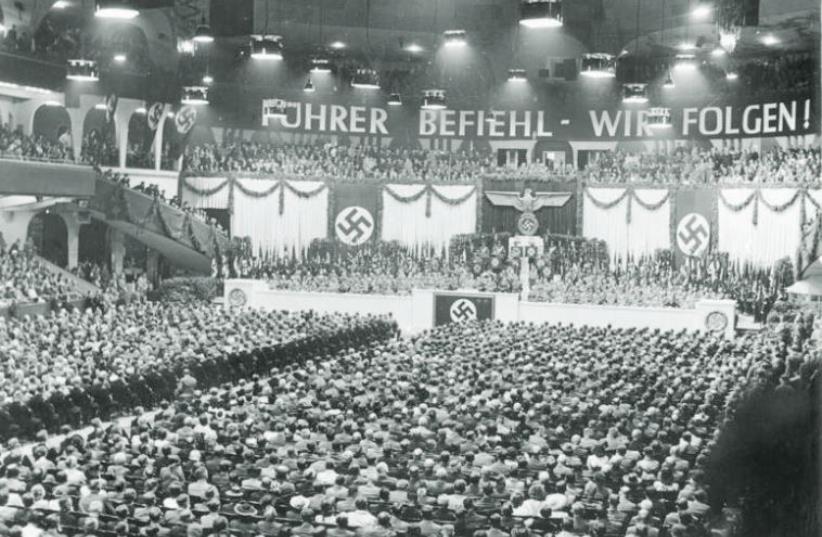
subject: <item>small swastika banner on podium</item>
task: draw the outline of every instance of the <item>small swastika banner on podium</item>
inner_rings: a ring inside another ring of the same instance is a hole
[[[447,294],[434,294],[434,322],[435,326],[456,322],[466,322],[476,320],[488,320],[494,318],[494,296]]]

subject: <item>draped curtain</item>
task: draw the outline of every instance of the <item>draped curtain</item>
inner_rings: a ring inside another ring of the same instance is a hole
[[[301,255],[308,247],[313,239],[326,237],[327,222],[328,188],[322,188],[323,182],[308,181],[272,183],[268,181],[245,179],[238,179],[234,194],[234,203],[232,221],[232,236],[250,236],[254,253],[269,253],[275,255]]]
[[[788,256],[793,260],[797,253],[801,238],[801,223],[802,203],[811,203],[793,188],[763,188],[758,190],[751,188],[726,188],[719,191],[720,199],[718,205],[718,250],[729,254],[730,260],[751,263],[758,266],[768,267],[781,258]],[[815,213],[809,212],[809,217]]]
[[[195,209],[229,209],[229,202],[230,178],[222,177],[181,177],[182,185],[182,201],[188,204]]]
[[[391,184],[384,187],[382,195],[382,239],[388,241],[395,240],[412,249],[432,248],[438,251],[446,251],[451,238],[455,235],[476,232],[477,188],[472,185],[433,186],[402,184]]]
[[[670,249],[670,206],[669,191],[662,189],[587,188],[585,192],[583,207],[583,236],[590,238],[605,240],[612,259],[632,257],[636,258],[654,253],[656,249]]]

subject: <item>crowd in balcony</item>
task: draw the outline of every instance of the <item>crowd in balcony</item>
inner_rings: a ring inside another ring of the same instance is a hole
[[[808,384],[817,366],[800,336],[785,341],[757,333],[732,342],[701,334],[509,324],[490,321],[446,325],[412,339],[384,341],[282,364],[274,362],[221,375],[232,382],[208,386],[212,368],[186,371],[170,384],[176,395],[154,412],[142,412],[109,425],[95,419],[89,431],[53,437],[44,429],[25,450],[13,439],[0,462],[0,527],[13,535],[44,531],[51,535],[172,536],[276,535],[355,537],[490,537],[593,536],[620,537],[733,535],[738,509],[714,501],[706,484],[717,441],[745,394],[767,385],[795,391]],[[167,316],[174,327],[200,318],[185,311]]]
[[[69,279],[46,267],[47,262],[37,256],[33,245],[30,241],[23,244],[16,242],[10,245],[6,245],[0,232],[0,308],[6,308],[15,304],[47,303],[62,304],[81,298],[81,295]]]

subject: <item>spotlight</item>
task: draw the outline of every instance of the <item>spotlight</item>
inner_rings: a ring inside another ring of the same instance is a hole
[[[623,85],[623,94],[622,103],[640,104],[648,103],[647,89],[647,85],[643,83],[629,83]]]
[[[666,89],[673,89],[675,86],[674,82],[669,71],[667,75],[667,77],[664,83],[663,82],[663,87]]]
[[[523,82],[527,81],[527,74],[526,70],[522,69],[510,69],[508,72],[508,82]]]
[[[720,46],[715,48],[711,51],[711,55],[714,57],[721,57],[726,55],[726,53],[725,49]]]
[[[606,53],[589,53],[582,56],[582,66],[580,74],[590,78],[614,78],[616,75],[616,65],[614,56]]]
[[[467,45],[466,36],[466,32],[463,30],[449,30],[444,32],[445,46],[448,47],[462,47]]]
[[[194,34],[193,38],[192,38],[194,42],[204,44],[212,43],[214,39],[210,26],[203,20],[197,27]]]
[[[699,4],[691,11],[691,16],[696,19],[704,19],[710,16],[712,12],[711,6],[707,4]]]
[[[316,90],[312,82],[310,77],[308,77],[305,85],[303,89],[304,93],[312,93]]]
[[[696,58],[694,54],[690,53],[680,53],[675,56],[675,63],[674,67],[678,70],[692,70],[696,68]]]
[[[114,19],[127,20],[135,18],[139,15],[139,11],[132,6],[130,1],[126,0],[98,0],[96,3],[95,17],[109,19]]]
[[[656,107],[650,109],[647,119],[648,127],[656,130],[663,130],[671,127],[671,112],[670,108]]]
[[[767,34],[759,38],[763,45],[770,46],[775,46],[781,42],[779,38],[772,34]]]
[[[214,81],[213,77],[209,74],[205,74],[202,78],[202,83],[206,85],[211,85]]]
[[[317,57],[312,59],[312,67],[309,71],[316,73],[327,73],[331,72],[331,64],[329,59],[322,57]]]
[[[730,72],[726,73],[726,80],[731,81],[736,81],[738,78],[738,74],[735,72]]]
[[[355,88],[364,89],[380,89],[379,77],[377,72],[373,69],[367,68],[358,68],[356,71],[352,79],[351,86]]]
[[[73,59],[68,61],[66,78],[69,80],[82,81],[99,81],[99,70],[96,62],[92,60],[80,59]]]
[[[446,108],[445,91],[438,89],[424,90],[424,96],[423,103],[421,107],[422,109],[431,110],[441,110]]]
[[[400,106],[402,105],[402,101],[401,96],[399,93],[391,93],[389,96],[387,103],[390,106]]]
[[[415,54],[423,52],[423,47],[418,44],[414,43],[411,43],[404,48],[408,52]]]
[[[737,44],[739,38],[741,34],[739,29],[721,29],[719,33],[719,42],[721,47],[730,53],[733,53]]]
[[[183,89],[183,94],[180,103],[192,105],[205,105],[209,104],[208,97],[208,88],[204,86],[185,86]]]
[[[335,41],[330,44],[331,49],[340,50],[346,48],[346,44],[343,42],[339,41]]]
[[[121,53],[117,53],[112,58],[114,62],[119,63],[121,64],[126,62],[127,58],[126,54]]]
[[[519,23],[528,28],[555,28],[563,25],[562,12],[562,0],[522,0],[521,5],[521,13]]]
[[[252,35],[250,43],[251,58],[258,60],[282,60],[283,44],[282,37],[275,35]]]

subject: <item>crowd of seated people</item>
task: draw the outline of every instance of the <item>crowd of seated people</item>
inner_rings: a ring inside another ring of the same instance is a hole
[[[314,342],[322,348],[324,339],[343,337],[376,327],[374,318],[345,315],[248,311],[237,313],[209,303],[166,304],[158,302],[133,301],[83,309],[63,309],[38,317],[8,318],[0,326],[0,436],[30,435],[42,427],[52,431],[62,423],[83,424],[96,417],[108,419],[113,413],[132,409],[137,405],[152,406],[169,397],[168,382],[172,386],[185,367],[206,375],[224,369],[228,379],[256,363],[261,349],[277,349]]]
[[[188,147],[183,167],[193,173],[208,173],[247,171],[340,181],[363,182],[419,181],[472,182],[482,177],[515,179],[526,177],[536,179],[562,181],[578,179],[591,183],[617,183],[640,182],[697,184],[732,183],[770,183],[817,184],[822,174],[822,158],[819,148],[798,147],[758,152],[752,150],[681,148],[668,152],[652,152],[632,153],[620,151],[607,151],[590,160],[584,170],[576,171],[570,167],[557,169],[538,162],[526,163],[517,167],[497,166],[493,154],[474,151],[442,152],[418,150],[400,150],[367,146],[346,147],[328,144],[278,146],[245,142],[221,147],[206,145]]]
[[[73,162],[74,159],[70,142],[64,143],[61,139],[56,142],[50,140],[46,137],[38,134],[24,135],[21,125],[14,129],[10,124],[0,122],[0,157],[21,160],[41,160],[57,162]]]
[[[583,180],[589,183],[650,183],[713,184],[766,183],[818,185],[822,176],[822,153],[819,148],[794,147],[787,149],[777,149],[769,151],[737,150],[728,148],[705,150],[681,148],[665,153],[652,152],[630,153],[618,151],[601,153],[600,157],[591,161],[581,173]]]
[[[81,261],[72,269],[72,273],[94,285],[112,301],[122,300],[127,301],[144,298],[150,289],[150,283],[142,271],[130,279],[124,272],[111,272],[106,264],[92,261]]]
[[[80,294],[68,279],[46,268],[43,260],[36,255],[34,247],[30,242],[23,244],[16,242],[7,248],[0,233],[0,307],[4,308],[14,304],[22,304],[42,302],[53,302],[57,304],[61,304],[81,298]]]
[[[783,294],[781,287],[771,286],[770,272],[745,270],[725,263],[719,268],[716,261],[684,266],[677,272],[671,267],[671,252],[659,252],[654,256],[611,262],[606,255],[604,262],[599,254],[570,246],[567,241],[548,239],[545,256],[531,264],[529,300],[562,303],[693,308],[698,299],[736,299],[742,312],[764,321],[771,307]],[[410,294],[413,288],[450,290],[469,289],[492,292],[520,292],[519,260],[507,260],[502,242],[470,256],[459,254],[446,257],[435,252],[417,253],[401,248],[395,243],[379,243],[354,249],[341,249],[333,255],[312,248],[300,260],[288,257],[242,258],[236,264],[235,274],[243,278],[266,279],[272,288],[299,291],[372,294]]]
[[[410,339],[389,341],[277,367],[246,379],[206,389],[188,375],[179,380],[176,399],[155,413],[143,412],[109,426],[97,421],[89,432],[52,438],[43,430],[29,450],[12,441],[0,456],[0,530],[21,534],[45,530],[47,535],[168,536],[207,536],[482,537],[594,536],[623,537],[731,535],[734,511],[709,502],[705,470],[722,427],[732,417],[736,403],[757,381],[780,373],[803,374],[811,359],[800,345],[787,354],[785,341],[757,334],[730,341],[703,334],[484,322],[447,325]]]

